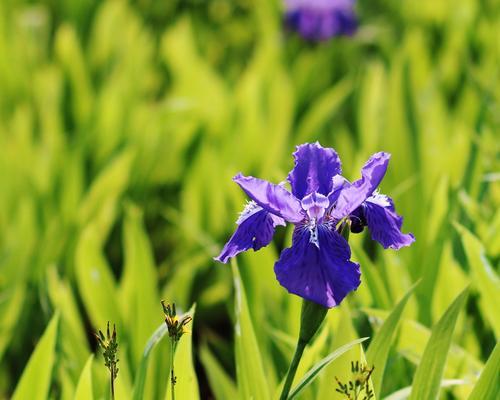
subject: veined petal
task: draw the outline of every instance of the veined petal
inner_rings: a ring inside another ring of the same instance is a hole
[[[238,225],[236,230],[224,247],[219,255],[213,259],[223,263],[228,263],[229,259],[244,251],[248,250],[252,248],[256,251],[263,247],[267,246],[272,240],[276,226],[280,225],[285,226],[285,221],[281,218],[271,214],[254,203],[249,203],[241,215],[237,222]]]
[[[327,197],[328,197],[329,205],[333,205],[337,200],[340,194],[343,189],[350,185],[350,183],[347,179],[340,175],[335,175],[332,179],[332,187],[330,192]]]
[[[331,214],[333,218],[340,219],[348,215],[360,206],[375,190],[379,185],[385,175],[390,157],[390,153],[380,152],[372,155],[362,168],[362,178],[349,185],[346,185],[339,195],[334,209]]]
[[[281,186],[273,184],[264,180],[252,177],[246,177],[241,174],[237,174],[233,179],[245,192],[248,196],[264,209],[271,213],[288,221],[294,223],[300,222],[303,218],[303,213],[300,201],[284,188]]]
[[[297,228],[294,234],[292,247],[284,250],[274,268],[276,276],[281,285],[291,293],[329,308],[338,305],[348,293],[356,289],[360,283],[360,272],[358,264],[350,261],[351,252],[347,241],[335,231],[330,230],[323,226],[318,226],[318,246],[310,242],[310,233],[308,229]]]
[[[364,205],[364,215],[373,240],[378,241],[384,248],[399,249],[404,246],[408,246],[416,240],[412,233],[405,234],[401,232],[403,218],[396,213],[392,199],[385,195],[377,194],[368,198]]]
[[[341,173],[341,163],[338,155],[332,148],[324,148],[317,142],[312,144],[308,143],[298,146],[293,154],[295,159],[295,166],[288,176],[288,180],[291,185],[293,194],[300,200],[310,193],[317,192],[326,196],[329,194],[332,188],[332,178]]]

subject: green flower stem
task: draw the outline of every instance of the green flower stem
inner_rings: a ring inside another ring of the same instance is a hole
[[[301,321],[299,337],[294,355],[288,371],[284,386],[279,400],[287,400],[296,372],[305,348],[310,342],[319,328],[326,315],[328,309],[316,303],[307,300],[303,300],[301,312]]]
[[[175,400],[175,383],[176,377],[175,379],[174,364],[174,356],[176,348],[176,342],[174,338],[171,338],[171,350],[170,354],[171,368],[170,380],[171,384],[171,400]]]
[[[115,392],[114,383],[115,375],[114,368],[113,368],[110,373],[111,377],[111,399],[114,400],[115,400]]]
[[[292,361],[288,370],[286,380],[279,400],[287,400],[296,372],[302,356],[307,343],[299,338]]]

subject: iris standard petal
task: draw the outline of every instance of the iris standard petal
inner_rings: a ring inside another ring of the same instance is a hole
[[[411,233],[405,234],[401,232],[403,218],[395,212],[395,208],[392,199],[385,195],[377,194],[368,198],[364,204],[364,216],[371,234],[372,239],[378,241],[384,248],[399,249],[402,247],[411,245],[416,240]]]
[[[379,185],[385,175],[388,165],[390,157],[390,153],[380,152],[373,154],[363,167],[361,172],[362,178],[349,185],[346,185],[339,195],[334,209],[331,214],[333,218],[338,219],[345,217],[358,208],[375,190]]]
[[[228,263],[229,259],[244,251],[248,250],[252,248],[256,251],[263,247],[267,246],[272,240],[276,226],[280,225],[285,226],[285,220],[270,213],[258,206],[250,204],[254,208],[248,211],[248,206],[241,215],[237,222],[238,225],[236,230],[224,247],[219,255],[213,259],[224,263]]]
[[[329,308],[338,305],[348,293],[356,289],[360,283],[360,272],[358,264],[350,261],[351,252],[347,241],[335,231],[330,230],[323,226],[318,226],[318,247],[310,241],[310,233],[308,229],[302,228],[297,228],[294,234],[292,247],[284,250],[274,268],[276,276],[281,285],[291,293]]]
[[[332,187],[332,178],[341,173],[341,163],[338,155],[332,148],[324,148],[317,142],[315,143],[307,143],[296,147],[296,151],[294,152],[295,166],[288,176],[288,180],[291,184],[292,192],[299,200],[311,193],[316,192],[326,196],[330,193]]]
[[[300,201],[284,188],[281,186],[273,184],[264,180],[252,177],[246,177],[241,174],[237,174],[233,179],[245,192],[249,197],[265,210],[292,223],[299,223],[303,218],[303,213]]]

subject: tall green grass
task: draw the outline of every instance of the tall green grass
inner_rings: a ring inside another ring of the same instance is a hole
[[[299,324],[300,301],[279,286],[271,269],[281,249],[289,243],[290,231],[280,232],[275,242],[258,253],[241,255],[234,269],[211,261],[233,229],[235,218],[246,199],[230,179],[238,171],[279,182],[291,167],[294,145],[316,140],[339,151],[346,176],[355,179],[368,156],[379,149],[393,153],[383,190],[394,198],[405,220],[404,229],[414,233],[418,241],[407,250],[383,252],[363,235],[351,238],[354,258],[362,264],[362,285],[338,308],[331,310],[315,341],[306,349],[295,385],[324,357],[359,338],[371,337],[332,360],[300,393],[300,399],[341,399],[335,379],[351,380],[350,361],[367,361],[376,365],[371,381],[378,398],[415,398],[494,399],[498,396],[499,279],[498,264],[500,252],[499,111],[500,9],[494,0],[359,1],[360,29],[354,37],[311,45],[282,30],[279,3],[266,1],[140,1],[34,2],[9,0],[0,2],[0,398],[107,398],[107,374],[91,333],[111,321],[117,325],[120,353],[117,398],[165,399],[168,393],[169,347],[159,300],[175,301],[184,312],[197,303],[192,336],[183,336],[175,368],[183,398],[276,398],[291,356]],[[467,298],[460,292],[470,286]]]

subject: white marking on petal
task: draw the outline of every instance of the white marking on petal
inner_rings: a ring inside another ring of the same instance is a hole
[[[307,226],[307,229],[308,227],[310,233],[310,237],[309,241],[313,244],[319,249],[318,230],[317,226],[316,221],[317,220],[314,219],[310,220]]]
[[[240,224],[252,215],[262,210],[262,206],[261,208],[256,202],[252,200],[253,201],[247,201],[247,202],[243,210],[239,215],[239,217],[237,221],[236,220],[236,224]]]
[[[389,201],[387,196],[383,194],[380,194],[378,188],[371,196],[366,199],[366,201],[368,201],[378,205],[382,207],[390,207],[391,205],[390,201]]]

